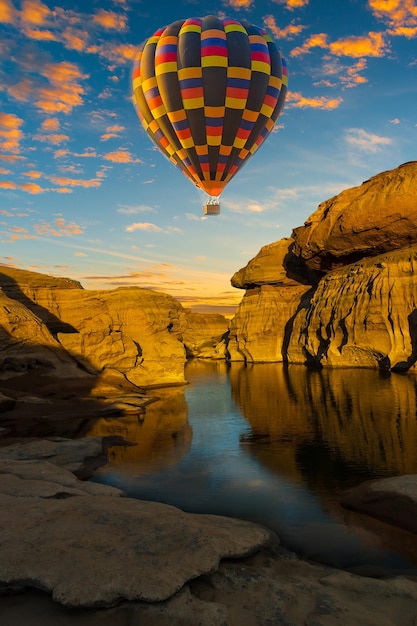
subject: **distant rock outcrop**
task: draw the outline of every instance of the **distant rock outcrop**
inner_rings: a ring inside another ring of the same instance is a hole
[[[293,230],[292,239],[285,239],[262,248],[258,255],[232,277],[232,285],[247,290],[231,324],[229,350],[230,359],[254,362],[282,361],[334,366],[365,366],[399,370],[416,369],[417,345],[417,162],[412,162],[373,177],[361,186],[348,190],[321,204],[304,226]]]
[[[0,371],[12,373],[21,372],[41,365],[53,370],[57,377],[82,377],[85,373],[96,374],[104,370],[119,372],[130,382],[140,387],[185,383],[184,368],[186,357],[183,336],[187,337],[187,352],[193,356],[201,355],[209,358],[224,358],[224,354],[215,349],[227,327],[227,319],[216,315],[213,324],[209,320],[210,316],[200,316],[197,324],[196,316],[187,312],[178,301],[169,295],[136,287],[96,291],[84,290],[78,282],[63,278],[58,278],[3,266],[0,269],[0,327]]]

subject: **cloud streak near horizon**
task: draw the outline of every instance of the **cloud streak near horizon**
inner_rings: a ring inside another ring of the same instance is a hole
[[[314,0],[219,0],[182,3],[180,8],[167,0],[156,0],[152,6],[131,0],[103,0],[98,7],[76,0],[70,4],[52,0],[0,0],[0,215],[3,245],[13,245],[13,262],[22,267],[42,267],[75,273],[76,277],[108,275],[100,270],[106,256],[125,264],[126,271],[108,277],[107,286],[115,285],[119,276],[133,276],[129,264],[139,257],[169,261],[184,256],[183,272],[188,264],[206,278],[196,283],[205,295],[204,280],[219,280],[219,285],[208,288],[236,300],[228,285],[229,277],[273,237],[287,236],[315,209],[305,190],[314,188],[314,201],[322,201],[318,191],[358,184],[369,176],[415,158],[417,123],[415,104],[415,68],[417,64],[417,8],[414,0],[364,0],[361,4],[345,0],[339,4]],[[275,37],[289,64],[289,94],[276,130],[227,188],[222,197],[222,215],[211,220],[200,214],[205,197],[162,157],[144,134],[130,100],[130,72],[139,45],[160,27],[182,17],[184,12],[211,13],[257,23]],[[168,284],[177,293],[187,290],[179,278]],[[158,288],[158,274],[148,276],[153,288]],[[69,240],[81,246],[77,249],[66,246]],[[4,252],[4,263],[12,256]]]

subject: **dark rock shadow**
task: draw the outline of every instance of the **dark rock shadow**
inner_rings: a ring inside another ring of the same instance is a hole
[[[42,321],[56,340],[58,332],[67,333],[78,333],[77,329],[71,325],[62,321],[47,309],[31,300],[21,289],[19,285],[14,278],[2,271],[0,271],[0,287],[5,294],[11,299],[18,301],[22,304]]]
[[[397,372],[406,372],[416,363],[417,359],[417,309],[413,310],[408,317],[408,324],[412,350],[410,355],[406,361],[399,362],[392,367],[390,371]]]
[[[112,399],[128,396],[143,398],[143,402],[137,402],[138,417],[146,411],[144,407],[151,399],[145,397],[144,390],[126,380],[120,372],[104,370],[98,373],[91,363],[83,357],[85,367],[78,362],[78,355],[72,354],[59,346],[41,344],[29,336],[24,340],[15,338],[10,331],[0,324],[0,344],[2,348],[0,363],[0,448],[22,438],[39,438],[54,437],[79,438],[89,431],[93,423],[104,416],[117,417],[125,414],[111,405]],[[0,287],[9,298],[22,304],[43,322],[54,338],[58,333],[79,332],[71,325],[63,322],[44,307],[38,305],[25,295],[15,279],[6,273],[0,272]],[[17,319],[16,324],[24,323]]]

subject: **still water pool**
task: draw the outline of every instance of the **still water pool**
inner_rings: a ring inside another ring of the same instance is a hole
[[[154,390],[159,400],[147,407],[146,415],[102,420],[94,424],[89,434],[118,434],[136,443],[135,447],[113,447],[109,464],[97,472],[95,480],[121,488],[131,497],[168,503],[190,512],[219,514],[260,522],[277,532],[283,545],[304,557],[363,573],[385,571],[417,574],[417,540],[415,536],[341,507],[337,499],[339,492],[368,479],[417,472],[417,377],[385,373],[366,369],[310,370],[302,366],[284,366],[280,364],[230,364],[194,360],[188,363],[186,370],[187,386]]]

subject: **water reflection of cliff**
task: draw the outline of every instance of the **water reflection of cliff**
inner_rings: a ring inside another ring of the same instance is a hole
[[[115,446],[110,451],[110,465],[134,464],[135,472],[147,474],[177,463],[188,452],[192,438],[192,429],[188,422],[188,411],[183,387],[156,389],[154,394],[160,399],[146,407],[145,415],[130,415],[120,418],[103,418],[94,422],[87,436],[120,435],[135,446]]]
[[[359,369],[309,370],[304,366],[258,365],[230,367],[230,376],[233,398],[250,424],[251,431],[242,435],[242,442],[262,462],[271,468],[295,479],[304,479],[310,483],[332,481],[332,473],[337,472],[339,484],[345,474],[347,484],[353,484],[368,474],[390,475],[398,473],[413,473],[417,471],[417,425],[416,421],[417,399],[417,380],[410,376],[382,373],[375,370]]]

